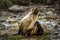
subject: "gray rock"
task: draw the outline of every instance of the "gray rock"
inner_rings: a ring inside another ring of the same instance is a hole
[[[28,7],[16,5],[14,5],[8,8],[9,11],[18,12],[25,12],[28,8]]]
[[[54,32],[54,35],[58,35],[58,32]]]
[[[2,21],[4,22],[1,22],[0,27],[0,35],[7,34],[17,34],[18,30],[19,30],[18,25],[18,23],[16,22],[11,21],[13,22],[6,21]]]
[[[53,12],[51,11],[46,12],[47,15],[53,15]]]

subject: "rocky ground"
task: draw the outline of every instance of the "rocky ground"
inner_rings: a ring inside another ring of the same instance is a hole
[[[19,25],[19,22],[24,16],[27,15],[31,8],[33,8],[33,7],[38,7],[39,11],[40,14],[38,20],[40,22],[41,26],[44,28],[45,33],[51,33],[51,34],[48,34],[48,36],[43,38],[39,36],[40,38],[38,40],[43,40],[43,39],[46,38],[46,39],[49,38],[48,40],[50,40],[50,39],[53,40],[54,39],[54,40],[56,39],[56,40],[59,40],[60,38],[59,38],[60,36],[59,37],[60,34],[59,31],[60,31],[59,27],[60,28],[59,24],[60,25],[60,21],[59,20],[60,20],[60,14],[59,14],[59,11],[60,9],[58,9],[57,7],[54,7],[54,6],[40,5],[39,7],[38,5],[33,5],[32,6],[30,5],[30,6],[18,6],[18,5],[15,5],[9,8],[8,8],[8,11],[0,11],[0,35],[3,35],[3,34],[9,34],[10,36],[11,34],[17,34],[19,29],[19,26],[18,25]],[[9,36],[11,39],[14,40],[13,38],[16,38],[14,36],[11,36],[11,37]],[[4,37],[0,37],[0,40],[5,40],[5,39],[3,39]],[[56,37],[58,36],[58,38],[57,39],[55,38],[55,34],[58,35]],[[29,40],[33,40],[34,39],[34,40],[37,40],[37,38],[35,39],[33,38]],[[25,39],[25,40],[28,40],[29,38],[28,39]],[[43,35],[43,36],[46,36],[46,35]],[[52,34],[54,37],[52,37]],[[17,36],[19,38],[20,36]],[[17,38],[15,40],[17,40]],[[6,40],[8,40],[7,38]],[[22,40],[24,40],[23,38]],[[56,25],[58,25],[56,26]],[[57,32],[55,33],[55,32]],[[55,28],[56,27],[56,28]],[[7,35],[8,36],[8,35]],[[41,38],[41,39],[40,39]]]

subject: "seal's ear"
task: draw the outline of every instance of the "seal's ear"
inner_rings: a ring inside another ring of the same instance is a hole
[[[37,8],[33,8],[33,13],[31,14],[37,15],[38,13],[38,9]]]

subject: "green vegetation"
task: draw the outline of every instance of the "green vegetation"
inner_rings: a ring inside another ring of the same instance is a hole
[[[27,3],[39,4],[43,4],[50,3],[50,5],[53,1],[53,4],[58,2],[59,5],[60,3],[59,4],[60,1],[59,0],[55,1],[56,0],[0,0],[0,8],[7,8],[12,5],[16,4],[20,4],[20,3],[24,5],[28,5],[26,4],[30,5]]]
[[[42,1],[44,0],[33,0],[34,3],[39,4],[43,3],[43,2],[47,0]]]
[[[0,8],[8,8],[10,6],[14,4],[16,4],[16,0],[0,0]]]
[[[15,4],[19,4],[20,3],[20,1],[17,0],[0,0],[0,7],[1,9],[5,9]],[[29,0],[29,2],[32,2],[33,4],[40,4],[43,3],[43,0]],[[28,0],[25,0],[25,2],[28,2]],[[21,2],[22,3],[24,0]],[[24,3],[25,5],[26,3]],[[45,0],[44,0],[45,1]],[[27,4],[28,4],[28,3]]]
[[[10,40],[26,40],[27,38],[27,40],[31,39],[36,40],[40,39],[43,40],[49,40],[49,37],[50,33],[44,33],[44,35],[38,36],[32,36],[29,38],[24,37],[26,36],[20,35],[8,35],[8,34],[0,36],[0,38],[4,38]]]

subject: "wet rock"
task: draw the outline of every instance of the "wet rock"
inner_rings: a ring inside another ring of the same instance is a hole
[[[48,20],[47,22],[46,18],[44,21],[44,19],[42,20],[38,20],[42,27],[44,28],[45,32],[48,31],[54,30],[53,29],[56,24],[54,21],[50,21]]]
[[[16,5],[14,5],[8,8],[8,10],[12,12],[23,12],[27,11],[28,7]]]
[[[60,31],[59,33],[60,29],[60,26],[59,28],[57,24],[53,29],[55,31],[52,31],[51,39],[56,39],[54,40],[60,39]]]
[[[52,11],[48,11],[47,13],[46,11],[46,14],[52,16],[53,14],[53,12]]]
[[[13,21],[8,22],[10,21],[4,21],[0,23],[0,35],[7,34],[17,34],[19,29],[18,23]]]
[[[10,12],[11,11],[20,11],[20,9],[18,5],[13,5],[12,7],[8,8]]]
[[[57,33],[55,30],[54,35],[58,35],[58,31]]]
[[[0,30],[0,35],[9,34],[17,34],[19,29],[18,26],[13,27],[12,25],[11,27],[10,27]]]
[[[46,7],[42,6],[41,6],[40,10],[41,12],[45,12],[46,11]]]
[[[7,21],[17,21],[12,18],[8,17]]]

